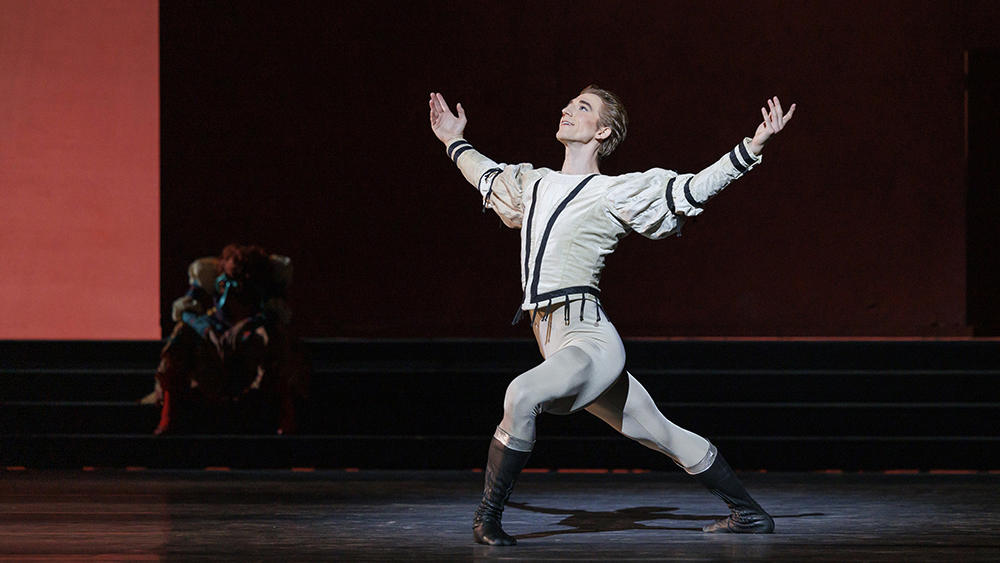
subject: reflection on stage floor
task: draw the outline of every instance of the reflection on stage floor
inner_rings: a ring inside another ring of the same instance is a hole
[[[482,472],[350,471],[166,471],[126,470],[39,471],[0,469],[0,561],[460,561],[493,560],[569,561],[905,561],[909,563],[952,561],[1000,561],[1000,473],[744,473],[745,485],[775,518],[776,531],[773,535],[743,536],[701,533],[702,525],[728,512],[724,505],[681,472],[530,472],[522,475],[504,515],[504,527],[518,539],[518,546],[503,548],[482,547],[472,542],[471,517],[482,491]]]

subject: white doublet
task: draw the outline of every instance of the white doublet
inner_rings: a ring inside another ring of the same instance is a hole
[[[655,168],[647,171],[616,176],[595,175],[569,175],[528,164],[509,165],[496,163],[475,150],[463,139],[448,146],[448,153],[468,181],[478,188],[484,200],[484,207],[493,209],[508,227],[521,228],[521,273],[524,292],[521,309],[530,310],[566,300],[597,300],[600,294],[598,287],[606,256],[613,252],[619,240],[633,230],[654,240],[679,233],[685,219],[701,213],[703,204],[734,180],[761,161],[748,150],[749,138],[713,164],[696,174],[679,174],[673,171]]]

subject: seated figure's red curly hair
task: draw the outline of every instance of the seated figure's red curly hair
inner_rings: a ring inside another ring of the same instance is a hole
[[[273,274],[273,266],[267,253],[263,248],[255,245],[245,245],[230,244],[224,248],[220,257],[220,269],[230,278],[236,280],[252,280],[266,287],[269,283]]]

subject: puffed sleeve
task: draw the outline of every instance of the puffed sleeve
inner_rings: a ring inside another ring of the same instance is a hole
[[[604,195],[605,205],[611,213],[632,230],[652,239],[659,239],[679,232],[685,217],[677,213],[673,199],[667,197],[669,183],[677,177],[676,172],[660,169],[652,169],[645,172],[629,174],[617,177],[617,181]]]
[[[699,215],[703,210],[704,204],[720,192],[730,183],[761,162],[761,157],[750,152],[748,146],[751,139],[747,138],[720,159],[697,174],[679,174],[673,171],[658,169],[618,177],[619,181],[605,194],[605,201],[612,213],[633,230],[650,238],[657,239],[679,232],[685,218]]]
[[[456,164],[468,182],[477,188],[483,199],[484,209],[493,209],[506,226],[520,229],[523,215],[522,192],[526,174],[534,170],[530,164],[509,165],[496,163],[476,150],[465,139],[459,139],[447,147],[448,155]]]

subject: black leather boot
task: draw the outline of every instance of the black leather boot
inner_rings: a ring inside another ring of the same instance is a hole
[[[710,490],[710,492],[725,502],[732,512],[730,516],[712,523],[703,528],[703,532],[756,533],[771,533],[775,529],[773,520],[745,489],[724,458],[711,446],[705,463],[711,463],[708,469],[693,475],[697,481]],[[707,458],[714,455],[714,460]]]
[[[491,441],[485,477],[485,486],[483,499],[474,516],[473,529],[475,542],[492,546],[501,546],[516,545],[516,540],[504,532],[501,526],[501,518],[504,507],[510,495],[517,477],[525,465],[530,455],[530,443],[511,437],[498,427],[497,433]],[[522,444],[528,444],[529,451],[522,451],[506,447],[497,436],[509,438]]]

